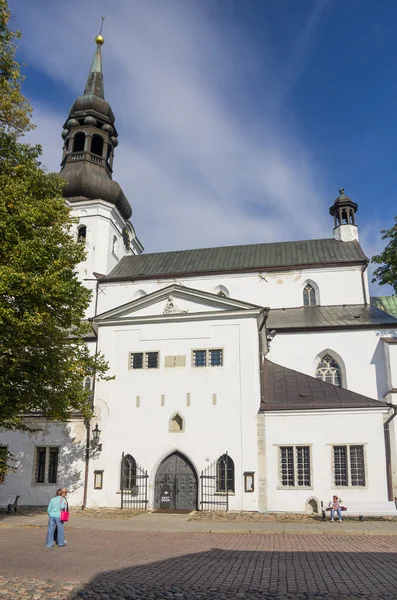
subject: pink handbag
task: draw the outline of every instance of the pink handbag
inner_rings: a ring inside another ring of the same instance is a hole
[[[66,504],[65,510],[61,508],[60,513],[60,518],[61,522],[67,522],[69,519],[70,514],[68,508],[68,504],[67,500],[65,500]]]

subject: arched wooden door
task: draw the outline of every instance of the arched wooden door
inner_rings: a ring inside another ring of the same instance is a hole
[[[157,471],[155,483],[155,508],[174,510],[197,510],[198,490],[197,476],[194,468],[188,459],[182,453],[175,452],[162,461]]]

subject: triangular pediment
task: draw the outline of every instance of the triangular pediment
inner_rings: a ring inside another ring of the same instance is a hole
[[[98,324],[110,322],[151,317],[161,317],[165,319],[179,318],[208,313],[220,314],[224,313],[247,312],[259,313],[264,310],[263,307],[249,303],[182,286],[178,284],[174,284],[110,310],[95,317],[94,321]]]

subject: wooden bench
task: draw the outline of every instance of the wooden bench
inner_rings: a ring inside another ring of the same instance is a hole
[[[395,501],[387,501],[385,502],[346,502],[346,506],[347,510],[342,512],[342,517],[357,517],[362,521],[366,517],[389,516],[397,517],[397,505]],[[325,508],[323,503],[321,501],[322,519],[326,521],[326,513],[332,512],[328,509],[328,502]]]

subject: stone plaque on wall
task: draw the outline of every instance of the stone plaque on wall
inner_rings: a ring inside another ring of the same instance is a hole
[[[176,356],[165,356],[165,367],[185,367],[186,365],[186,356],[184,355],[178,355]]]

